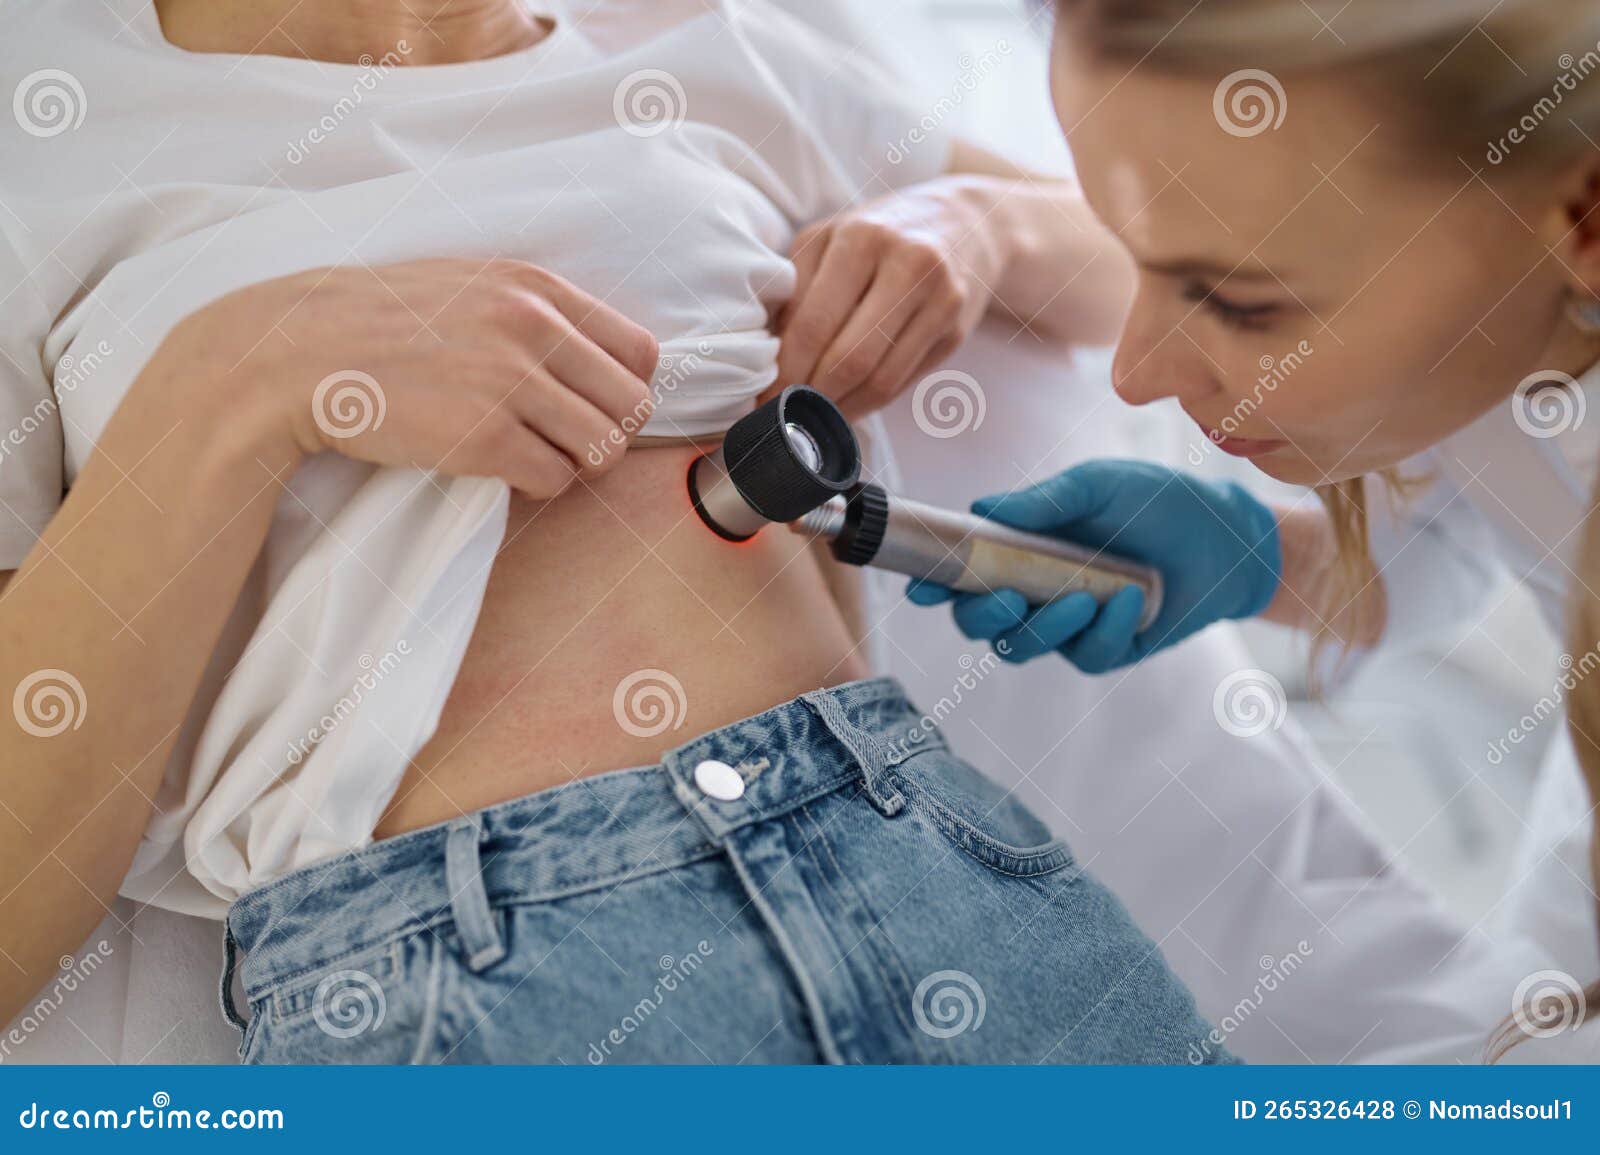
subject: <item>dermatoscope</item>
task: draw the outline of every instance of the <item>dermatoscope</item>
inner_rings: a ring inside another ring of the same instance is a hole
[[[807,387],[794,384],[732,425],[719,447],[690,464],[688,490],[700,519],[723,539],[746,542],[769,524],[785,524],[794,532],[827,540],[832,555],[845,564],[883,569],[972,593],[1014,589],[1032,604],[1041,605],[1081,590],[1103,603],[1132,584],[1145,593],[1140,629],[1147,628],[1161,611],[1163,580],[1154,568],[1048,536],[1024,532],[972,514],[952,511],[888,493],[880,485],[860,482],[861,450],[848,421],[828,397]]]

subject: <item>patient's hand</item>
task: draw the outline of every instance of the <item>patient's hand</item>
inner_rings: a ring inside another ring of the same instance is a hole
[[[955,350],[983,317],[1005,272],[1008,244],[970,181],[945,177],[857,207],[801,231],[791,249],[798,276],[794,295],[777,321],[780,339],[779,376],[772,392],[787,384],[806,383],[835,399],[852,418],[882,406]]]
[[[163,348],[188,374],[269,405],[284,439],[302,454],[331,450],[362,461],[500,478],[536,500],[553,497],[582,475],[600,474],[614,465],[650,412],[649,381],[657,365],[657,344],[649,332],[554,274],[520,261],[440,259],[383,266],[318,269],[254,285],[216,301],[183,321]]]

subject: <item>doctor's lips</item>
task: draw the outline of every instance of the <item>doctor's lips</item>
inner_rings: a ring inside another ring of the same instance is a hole
[[[1266,455],[1286,446],[1288,442],[1281,439],[1262,440],[1232,437],[1197,421],[1197,423],[1210,441],[1225,453],[1240,458],[1254,458]]]

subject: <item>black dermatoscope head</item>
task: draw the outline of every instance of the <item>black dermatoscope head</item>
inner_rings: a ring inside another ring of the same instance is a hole
[[[718,450],[694,461],[689,474],[689,490],[697,513],[710,528],[730,541],[746,541],[768,523],[790,523],[851,489],[858,479],[861,455],[852,429],[835,405],[825,396],[803,385],[792,385],[733,425]]]

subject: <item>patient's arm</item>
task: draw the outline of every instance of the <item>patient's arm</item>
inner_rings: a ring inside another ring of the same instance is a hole
[[[1135,268],[1124,247],[1091,211],[1076,181],[1034,174],[976,145],[958,140],[951,151],[950,179],[967,178],[959,185],[995,219],[1009,239],[1010,255],[1004,276],[993,286],[995,303],[1032,332],[1052,339],[1088,344],[1108,344],[1116,340],[1134,290]]]
[[[11,722],[0,733],[0,1018],[7,1021],[101,920],[134,855],[174,739],[229,611],[269,525],[281,478],[292,468],[297,453],[265,417],[266,397],[236,393],[206,371],[157,360],[116,412],[57,515],[0,595],[0,684],[18,689]]]
[[[0,593],[0,685],[13,688],[13,722],[0,728],[0,1022],[7,1021],[102,918],[134,858],[172,749],[220,636],[268,531],[281,489],[305,456],[328,449],[374,464],[413,464],[455,475],[500,477],[535,498],[550,497],[573,482],[585,443],[625,444],[622,418],[646,397],[657,348],[649,333],[551,275],[520,262],[442,261],[312,271],[258,284],[219,299],[182,321],[159,345],[109,421],[63,504]],[[387,419],[346,437],[312,391],[331,369],[369,366],[387,405]],[[568,392],[567,380],[581,380],[589,393]],[[419,340],[418,316],[436,339]]]
[[[1360,572],[1349,575],[1340,564],[1343,556],[1328,512],[1319,505],[1278,508],[1278,525],[1282,545],[1283,571],[1278,593],[1262,616],[1266,620],[1320,634],[1327,634],[1344,649],[1372,646],[1382,639],[1388,621],[1387,590],[1382,576],[1369,558],[1360,562]]]

